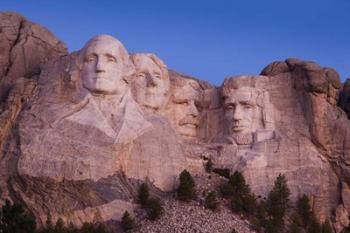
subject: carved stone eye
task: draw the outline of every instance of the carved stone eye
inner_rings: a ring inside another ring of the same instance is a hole
[[[87,55],[89,56],[86,56],[84,61],[87,62],[91,62],[96,60],[96,56],[92,55]]]
[[[243,104],[243,108],[246,109],[251,109],[252,107],[252,105],[248,104]]]
[[[202,111],[203,109],[203,107],[199,101],[195,101],[195,103],[194,103],[196,107],[196,108],[198,111]]]
[[[159,74],[154,74],[152,75],[154,78],[161,79],[161,75]]]
[[[135,76],[138,78],[145,78],[146,76],[146,74],[142,72],[139,73]]]
[[[117,60],[114,56],[109,55],[105,56],[107,57],[107,61],[111,62],[115,62],[116,64]]]
[[[226,110],[231,111],[229,110],[234,110],[235,108],[235,106],[233,105],[226,105],[225,108]]]

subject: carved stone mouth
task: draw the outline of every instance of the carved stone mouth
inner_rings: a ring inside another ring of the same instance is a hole
[[[186,118],[181,120],[180,119],[179,125],[182,126],[192,127],[197,128],[199,124],[198,120],[195,118]]]
[[[194,129],[198,127],[198,125],[190,123],[185,123],[187,124],[181,124],[179,125],[184,126],[190,128],[194,128]]]
[[[95,81],[102,80],[107,80],[109,79],[103,76],[95,76],[94,79]]]
[[[249,128],[248,126],[242,125],[234,125],[232,128],[232,130],[236,132],[241,131],[242,131]]]

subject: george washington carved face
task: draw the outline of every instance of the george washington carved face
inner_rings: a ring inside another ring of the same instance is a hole
[[[133,68],[127,52],[121,43],[116,39],[111,36],[105,35],[101,35],[93,38],[86,44],[82,51],[80,56],[81,68],[81,74],[83,87],[93,93],[104,94],[124,94],[129,87],[125,78]]]

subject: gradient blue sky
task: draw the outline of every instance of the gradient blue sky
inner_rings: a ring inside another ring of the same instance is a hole
[[[15,11],[24,15],[30,20],[45,26],[67,45],[70,51],[79,50],[89,38],[98,34],[111,34],[120,40],[130,52],[152,52],[157,54],[171,69],[206,80],[214,84],[220,84],[226,76],[245,74],[257,74],[269,63],[276,60],[283,60],[290,57],[316,61],[321,65],[335,68],[341,75],[342,80],[350,76],[350,0],[295,0],[291,1],[271,0],[232,0],[192,1],[175,0],[171,1],[161,0],[128,0],[123,1],[71,0],[50,1],[46,0],[0,0],[0,11]]]

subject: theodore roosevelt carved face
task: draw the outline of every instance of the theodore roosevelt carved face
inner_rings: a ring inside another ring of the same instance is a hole
[[[136,76],[133,80],[134,95],[138,103],[148,108],[156,110],[162,109],[167,102],[168,98],[168,94],[170,85],[169,76],[167,69],[165,65],[158,57],[153,54],[134,54],[130,56],[136,68]]]
[[[124,94],[128,88],[128,84],[125,78],[130,73],[132,72],[134,68],[129,58],[127,51],[119,41],[113,37],[108,35],[101,35],[92,38],[83,48],[80,55],[81,69],[81,74],[83,87],[93,93],[110,95],[113,94]]]
[[[174,122],[175,128],[179,133],[181,135],[189,139],[195,138],[197,136],[198,128],[200,122],[201,102],[201,89],[197,81],[189,79],[187,80],[182,80],[183,84],[181,87],[177,87],[172,97],[172,106],[173,110],[172,113],[172,117]]]

